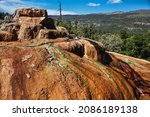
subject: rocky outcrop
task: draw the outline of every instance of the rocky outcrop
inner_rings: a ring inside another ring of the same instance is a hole
[[[70,35],[66,29],[62,27],[55,27],[52,19],[48,19],[46,11],[39,9],[28,8],[26,9],[21,9],[16,11],[14,17],[13,22],[5,25],[1,29],[5,31],[0,31],[0,41],[6,41],[4,42],[0,42],[0,99],[7,100],[17,99],[22,100],[49,100],[53,99],[57,100],[61,99],[66,100],[124,100],[147,99],[150,99],[150,81],[149,74],[150,62],[111,52],[107,52],[104,46],[99,42],[89,39],[81,37],[77,37],[76,35]]]
[[[17,39],[16,35],[12,33],[4,31],[1,31],[0,34],[0,41],[8,41],[6,42],[12,41],[16,41]]]
[[[16,10],[13,16],[12,22],[11,23],[7,23],[5,24],[1,27],[0,35],[5,35],[3,34],[5,33],[1,34],[2,32],[1,31],[3,31],[11,33],[11,35],[15,35],[16,38],[17,36],[17,40],[31,40],[37,38],[45,39],[43,38],[50,39],[55,39],[61,37],[66,37],[68,35],[68,31],[64,28],[60,27],[55,27],[53,19],[49,18],[48,19],[47,11],[43,9],[29,8],[24,8]],[[1,37],[0,41],[8,41],[2,37]],[[10,38],[9,41],[14,41],[14,38]]]
[[[69,34],[67,30],[63,27],[56,27],[57,30],[53,29],[54,30],[50,29],[49,30],[47,29],[41,29],[38,34],[37,38],[40,39],[51,39],[49,38],[55,39],[59,37],[67,37]]]
[[[149,99],[150,87],[149,83],[146,79],[130,66],[130,64],[126,63],[112,54],[106,52],[104,47],[94,41],[88,39],[82,38],[78,40],[63,38],[56,39],[33,39],[32,41],[22,42],[0,43],[0,99],[64,99],[94,99],[98,100],[103,99],[133,99]],[[108,61],[106,56],[107,65],[103,63],[103,58],[107,53]],[[109,56],[112,60],[110,62]],[[148,61],[146,65],[150,64]],[[136,63],[140,65],[140,63]]]
[[[17,21],[21,18],[20,17],[24,16],[27,17],[47,17],[48,16],[47,11],[43,9],[31,8],[24,8],[16,10],[14,14],[13,21]]]

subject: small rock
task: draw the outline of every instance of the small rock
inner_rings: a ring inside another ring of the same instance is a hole
[[[26,76],[27,78],[31,78],[30,74],[27,73]]]

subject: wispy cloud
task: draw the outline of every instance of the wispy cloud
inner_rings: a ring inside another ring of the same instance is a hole
[[[121,0],[108,0],[109,1],[106,3],[112,4],[116,4],[124,2]]]
[[[96,7],[100,6],[102,4],[98,3],[88,3],[87,6]]]
[[[31,2],[19,0],[1,0],[0,3],[0,12],[2,9],[2,11],[10,13],[13,13],[16,9],[26,7],[36,7],[40,8],[40,5],[42,4]]]
[[[47,9],[49,15],[59,15],[59,11],[57,10],[51,9]],[[78,14],[76,13],[71,11],[67,11],[63,10],[62,13],[64,15],[70,15],[68,14],[73,15]]]
[[[1,1],[12,2],[21,2],[23,0],[0,0]]]
[[[23,0],[4,0],[6,1],[17,2],[21,2]]]
[[[31,7],[38,8],[42,8],[42,6],[45,6],[45,3],[30,2],[29,1],[17,0],[0,0],[0,11],[11,13],[13,13],[16,9],[21,8],[27,7],[27,8]],[[49,15],[58,15],[58,11],[53,9],[47,9]],[[66,10],[62,11],[63,15],[70,14],[77,14],[75,12],[69,11],[64,11]]]

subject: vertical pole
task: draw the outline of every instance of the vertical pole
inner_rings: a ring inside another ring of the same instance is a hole
[[[62,20],[62,5],[60,1],[59,2],[59,16],[60,14],[59,19]]]

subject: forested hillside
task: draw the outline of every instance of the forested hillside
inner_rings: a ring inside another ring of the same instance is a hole
[[[133,11],[124,13],[122,12],[118,12],[103,14],[99,14],[79,15],[69,15],[63,16],[63,21],[61,21],[57,20],[58,16],[50,16],[56,19],[56,25],[64,26],[68,29],[70,33],[73,33],[79,36],[81,36],[89,38],[103,43],[109,51],[112,51],[128,55],[139,58],[144,58],[142,59],[150,60],[150,14],[150,10],[141,10],[137,11]]]
[[[139,11],[122,12],[117,12],[101,14],[96,14],[78,15],[65,15],[63,16],[63,20],[69,22],[79,21],[81,26],[84,26],[91,22],[92,23],[98,28],[104,31],[108,31],[112,32],[115,28],[115,30],[123,28],[130,30],[130,31],[135,30],[140,30],[140,31],[149,29],[150,27],[150,10],[137,10]],[[55,19],[56,19],[59,17],[57,16],[49,16]]]

